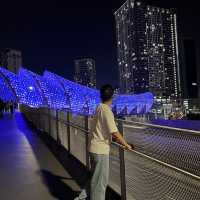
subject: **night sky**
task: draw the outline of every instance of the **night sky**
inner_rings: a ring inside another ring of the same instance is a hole
[[[94,58],[96,62],[97,76],[97,82],[98,86],[104,83],[110,83],[116,86],[118,78],[117,73],[117,52],[116,45],[115,22],[113,13],[126,1],[122,0],[98,0],[54,1],[49,1],[43,0],[38,3],[31,1],[21,2],[23,1],[15,1],[7,3],[1,3],[0,20],[0,48],[13,48],[21,50],[23,54],[23,65],[34,72],[40,73],[46,69],[73,80],[74,59],[89,57]],[[152,4],[167,7],[173,7],[178,9],[179,19],[179,30],[181,38],[187,36],[195,39],[198,47],[200,47],[200,29],[199,25],[200,21],[200,14],[197,2],[191,0],[186,3],[178,3],[178,0],[156,0],[154,1],[146,1]]]

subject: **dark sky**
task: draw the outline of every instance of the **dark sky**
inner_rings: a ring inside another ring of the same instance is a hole
[[[117,57],[115,30],[115,23],[113,13],[126,1],[122,0],[81,0],[49,1],[43,0],[39,2],[29,0],[25,2],[19,1],[7,2],[1,3],[0,20],[0,48],[14,48],[22,50],[23,54],[23,62],[24,66],[36,72],[41,73],[44,69],[48,69],[69,79],[73,78],[74,58],[91,57],[96,60],[97,72],[97,81],[98,85],[105,83],[117,84]],[[178,8],[180,24],[180,31],[182,36],[188,36],[197,39],[198,46],[200,46],[199,38],[200,32],[199,28],[200,18],[197,2],[190,0],[190,3],[178,3],[178,0],[157,0],[148,2],[167,7],[173,7]]]

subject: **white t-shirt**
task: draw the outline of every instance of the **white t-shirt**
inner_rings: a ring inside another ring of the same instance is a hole
[[[118,132],[114,118],[114,116],[109,106],[105,104],[101,103],[97,108],[95,113],[94,118],[92,122],[91,130],[90,139],[89,151],[92,153],[101,154],[109,154],[110,150],[111,136],[112,133],[117,132]]]

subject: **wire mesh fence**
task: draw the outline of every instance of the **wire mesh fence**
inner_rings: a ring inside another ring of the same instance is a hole
[[[112,189],[114,189],[114,191],[120,194],[121,194],[121,188],[120,171],[120,165],[119,152],[119,148],[115,145],[111,145],[110,158],[110,164],[109,162],[110,167],[109,184]]]
[[[118,123],[122,123],[124,136],[128,141],[136,146],[136,151],[124,151],[124,160],[122,160],[119,153],[120,147],[113,143],[111,146],[110,159],[110,175],[109,186],[118,193],[122,195],[126,194],[126,199],[135,200],[196,200],[200,199],[200,157],[198,152],[200,152],[200,136],[197,132],[151,125],[146,123],[138,123],[118,120]],[[84,116],[74,116],[64,111],[59,111],[56,115],[56,112],[43,109],[38,110],[25,107],[21,110],[25,115],[36,127],[50,135],[56,140],[60,139],[60,144],[63,146],[82,163],[86,166],[87,162],[87,137],[86,122]],[[122,165],[124,165],[125,171],[124,178],[120,170]],[[125,181],[125,191],[123,191],[122,177]],[[88,121],[89,129],[91,126],[92,120],[91,117]]]
[[[128,198],[126,199],[149,200],[170,200],[174,199],[179,200],[196,200],[200,198],[200,179],[197,179],[176,169],[158,162],[142,155],[134,152],[130,152],[126,151],[125,153],[126,183]]]
[[[137,123],[133,122],[123,121],[123,129],[125,138],[131,143],[135,144],[137,151],[138,151],[157,159],[187,171],[200,176],[200,132],[173,128],[169,128],[160,126],[152,125],[145,123]]]

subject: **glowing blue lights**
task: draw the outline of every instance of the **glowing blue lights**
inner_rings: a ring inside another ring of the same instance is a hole
[[[21,95],[25,96],[25,100],[21,101],[20,103],[26,104],[31,106],[33,107],[37,107],[44,106],[45,103],[44,102],[43,98],[39,89],[36,81],[33,77],[32,75],[29,71],[22,68],[19,71],[18,76],[19,82],[20,80],[21,86],[19,86],[24,88],[24,94],[19,94],[20,97]]]
[[[8,101],[16,102],[16,98],[14,92],[13,94],[12,90],[10,90],[9,86],[6,84],[4,79],[2,79],[4,78],[0,76],[0,99],[4,102],[10,102]]]
[[[149,92],[145,93],[136,95],[116,95],[113,100],[113,106],[116,106],[112,109],[115,109],[117,113],[117,114],[124,115],[125,115],[144,114],[148,112],[152,106],[153,104],[153,95],[150,93]]]
[[[67,94],[62,86],[53,74],[49,72],[45,72],[43,78],[42,87],[45,92],[46,97],[48,98],[48,102],[50,107],[59,109],[68,108],[70,107],[70,104],[69,99]]]
[[[0,68],[0,72],[2,77],[4,77],[4,78],[7,82],[4,83],[8,84],[9,82],[9,86],[12,87],[12,90],[15,91],[17,97],[19,102],[21,103],[25,103],[26,105],[26,90],[23,86],[23,85],[20,80],[19,78],[20,77],[15,74],[3,68]]]
[[[69,109],[73,113],[77,114],[92,115],[94,112],[96,107],[100,102],[100,95],[98,90],[92,89],[73,82],[65,79],[57,75],[47,71],[45,71],[43,76],[41,76],[25,69],[21,68],[18,75],[12,73],[5,69],[0,68],[0,98],[4,101],[15,101],[21,104],[25,104],[34,107],[48,107],[56,109]],[[127,115],[144,114],[148,112],[152,106],[153,102],[153,95],[150,93],[143,93],[145,94],[133,95],[115,95],[113,99],[113,104],[112,108],[115,113],[121,115]]]
[[[32,86],[27,87],[30,89],[28,90],[32,90],[30,91],[34,90],[34,87]]]

